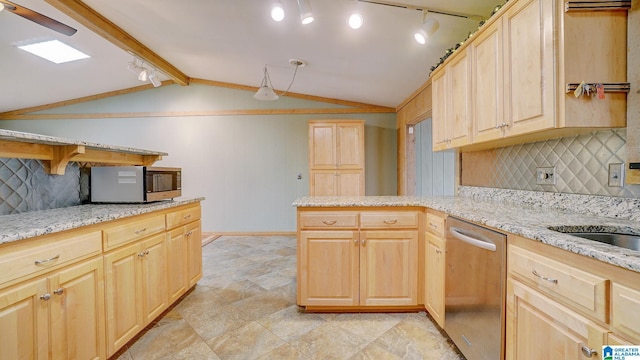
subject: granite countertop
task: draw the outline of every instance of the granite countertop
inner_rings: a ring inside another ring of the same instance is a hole
[[[0,140],[8,140],[12,141],[33,143],[51,145],[82,145],[88,148],[110,151],[114,151],[139,155],[148,155],[167,156],[168,154],[164,152],[153,151],[119,146],[109,145],[69,139],[37,134],[22,132],[0,129]]]
[[[531,203],[524,204],[505,201],[502,197],[499,201],[460,196],[452,197],[416,197],[390,196],[374,197],[367,196],[363,197],[304,197],[296,200],[292,205],[298,207],[374,207],[397,206],[422,206],[443,212],[456,217],[506,232],[531,239],[640,273],[640,251],[630,250],[577,237],[550,230],[549,227],[563,228],[574,231],[596,231],[617,232],[640,235],[640,224],[637,220],[637,213],[617,218],[602,216],[593,213],[595,206],[591,206],[590,213],[576,212],[565,209],[550,208]],[[578,202],[589,202],[582,198],[578,198]],[[631,211],[640,211],[637,206]]]
[[[141,204],[90,204],[47,210],[0,216],[0,245],[47,234],[54,233],[99,223],[170,208],[202,201],[205,198],[178,198],[170,200]]]

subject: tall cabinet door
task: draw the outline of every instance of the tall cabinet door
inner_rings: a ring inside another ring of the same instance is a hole
[[[200,280],[202,276],[202,246],[201,225],[201,221],[197,221],[185,226],[185,236],[187,243],[187,274],[188,286],[189,288],[196,284],[198,280]]]
[[[443,70],[432,77],[432,96],[433,102],[432,107],[432,126],[433,132],[432,136],[433,142],[433,150],[442,150],[447,148],[447,126],[448,128],[447,119],[447,109],[446,102],[447,98],[446,93],[446,70]]]
[[[449,129],[449,146],[455,147],[470,143],[471,121],[470,80],[471,80],[468,50],[463,50],[464,52],[456,57],[449,65],[447,71],[448,82],[447,86],[448,90],[448,116],[447,121],[451,122]]]
[[[359,267],[359,244],[357,231],[300,231],[300,237],[299,241],[298,286],[300,286],[300,294],[299,305],[308,306],[351,306],[358,305]]]
[[[360,304],[368,306],[403,305],[417,305],[417,293],[418,285],[417,281],[418,267],[418,230],[412,230],[403,231],[399,230],[388,231],[380,230],[372,230],[370,231],[361,231],[360,238]]]
[[[39,297],[47,293],[47,284],[46,279],[39,279],[0,292],[0,359],[4,360],[25,359],[48,359],[48,334],[49,326],[47,301],[41,300]]]
[[[427,231],[425,234],[426,242],[426,253],[425,257],[426,269],[425,306],[431,315],[440,327],[444,327],[445,323],[445,252],[446,240]]]
[[[473,132],[474,143],[503,137],[504,109],[504,89],[503,48],[502,19],[500,18],[486,29],[471,43],[472,87],[472,114],[474,127]]]
[[[102,359],[106,357],[105,338],[105,319],[104,274],[102,257],[87,261],[63,270],[49,278],[51,295],[51,343],[53,359]]]
[[[555,126],[555,107],[554,34],[553,30],[554,14],[553,7],[556,2],[540,0],[523,0],[518,2],[504,14],[504,56],[506,101],[506,117],[510,124],[507,130],[510,135],[522,134]]]
[[[341,170],[336,173],[337,189],[337,196],[365,196],[364,179],[363,181],[364,174],[362,170]]]
[[[337,155],[336,151],[337,147],[336,128],[334,123],[315,123],[309,125],[309,165],[310,169],[335,169],[337,161]]]
[[[186,292],[188,283],[186,270],[187,252],[187,243],[185,239],[184,227],[180,227],[169,232],[167,236],[168,265],[167,263],[168,273],[169,302],[172,303]]]
[[[337,156],[337,160],[336,164],[338,169],[364,169],[364,128],[362,124],[358,123],[336,123],[337,145],[336,150]]]

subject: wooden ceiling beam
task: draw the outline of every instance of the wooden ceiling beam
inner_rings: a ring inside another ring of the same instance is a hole
[[[190,81],[189,77],[122,29],[81,1],[77,0],[44,0],[49,4],[77,21],[90,30],[122,49],[136,56],[155,67],[166,75],[176,83],[182,85],[189,85]]]

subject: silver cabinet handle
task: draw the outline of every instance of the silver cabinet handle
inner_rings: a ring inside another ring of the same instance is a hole
[[[59,254],[55,256],[44,260],[37,260],[35,261],[35,265],[40,265],[49,262],[59,259],[60,255],[61,254]]]
[[[53,291],[53,293],[57,295],[62,295],[64,292],[64,288],[59,288]]]
[[[334,225],[338,222],[335,220],[323,220],[322,222],[323,224],[331,226],[332,225]]]
[[[581,348],[581,349],[583,353],[586,357],[590,358],[594,355],[597,355],[597,351],[593,349],[592,349],[585,345],[584,344]]]
[[[441,254],[443,252],[439,249],[437,249],[435,250],[437,254]]]
[[[41,301],[42,300],[47,301],[51,298],[51,295],[48,293],[45,294],[40,296]]]
[[[189,232],[185,234],[185,237],[190,237],[193,233],[193,231],[189,231]]]
[[[354,244],[358,245],[356,244],[358,244],[358,239],[354,239]]]
[[[365,241],[367,240],[363,239],[361,241],[362,246],[363,245],[365,245]]]
[[[147,230],[146,226],[145,228],[138,230],[135,231],[136,236],[137,235],[146,231],[147,231]]]
[[[191,218],[192,215],[190,214],[183,216],[183,219],[186,220],[190,218]]]
[[[558,283],[558,280],[553,278],[549,278],[541,275],[537,273],[538,272],[534,269],[533,268],[532,273],[533,275],[543,280],[556,284]]]
[[[397,223],[397,219],[392,219],[394,220],[384,220],[383,222],[386,224],[395,224]]]
[[[438,228],[437,225],[434,224],[430,222],[429,225],[431,228],[436,229]]]

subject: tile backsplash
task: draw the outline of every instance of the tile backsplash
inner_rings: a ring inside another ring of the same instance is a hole
[[[581,135],[507,147],[461,154],[461,185],[509,189],[612,196],[631,198],[640,198],[640,185],[624,185],[624,187],[608,187],[608,171],[610,163],[625,163],[626,129],[608,129]],[[549,167],[556,166],[556,185],[536,185],[536,167]]]
[[[6,158],[0,158],[0,215],[4,215],[71,206],[80,205],[80,172],[78,164],[69,162],[64,175],[48,175],[46,164],[38,160]]]

